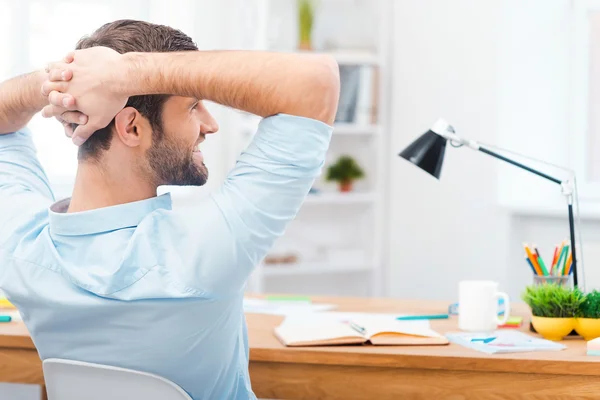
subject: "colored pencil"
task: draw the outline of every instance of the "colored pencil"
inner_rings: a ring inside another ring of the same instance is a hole
[[[571,274],[572,270],[572,258],[571,261],[567,267],[567,272],[566,274],[567,276]]]
[[[571,246],[567,245],[566,245],[563,251],[565,253],[563,257],[563,263],[562,267],[563,275],[567,275],[567,258],[569,258],[569,250]]]
[[[536,270],[531,261],[526,255],[525,258],[525,259],[528,264],[530,267],[534,275],[538,275]]]
[[[553,272],[555,271],[556,261],[557,263],[558,251],[558,246],[559,245],[555,246],[554,251],[551,268]]]
[[[561,275],[563,274],[562,265],[562,261],[564,254],[564,250],[565,250],[564,246],[561,246],[558,257],[556,267],[557,275]]]
[[[538,275],[543,275],[541,268],[539,266],[536,261],[534,256],[529,248],[527,244],[523,244],[523,245],[528,257],[536,270]]]
[[[565,245],[565,241],[564,239],[561,243],[559,249],[558,247],[557,260],[557,265],[556,263],[557,271],[560,265],[559,263],[561,255],[562,255],[562,251]],[[557,272],[560,273],[560,271]]]
[[[539,252],[537,246],[534,245],[534,247],[536,255],[536,260],[541,268],[542,271],[545,276],[549,275],[549,273],[548,269],[547,269],[542,257],[541,257]]]
[[[568,256],[565,263],[565,271],[564,275],[568,275],[569,271],[572,261],[572,252],[569,252]]]

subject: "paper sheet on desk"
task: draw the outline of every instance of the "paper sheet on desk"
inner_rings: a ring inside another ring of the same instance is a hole
[[[547,340],[534,337],[518,331],[514,331],[496,330],[498,331],[483,333],[476,333],[456,332],[447,334],[446,336],[450,342],[490,354],[539,351],[558,351],[567,347],[558,343]]]
[[[252,313],[276,315],[286,316],[327,311],[335,308],[337,306],[330,304],[314,304],[309,302],[285,301],[271,301],[259,299],[244,298],[243,304],[245,313]]]
[[[22,318],[20,314],[17,310],[0,310],[0,315],[6,315],[11,316],[11,320],[14,322],[22,321]]]
[[[400,324],[410,330],[421,331],[426,329],[430,329],[430,322],[427,320],[401,321],[395,320],[402,314],[380,313],[346,312],[336,312],[326,311],[328,312],[323,312],[308,314],[294,314],[290,315],[285,319],[291,322],[297,319],[301,319],[307,323],[318,323],[322,321],[353,322],[357,323],[364,322],[375,324],[385,323],[392,321],[396,324]]]

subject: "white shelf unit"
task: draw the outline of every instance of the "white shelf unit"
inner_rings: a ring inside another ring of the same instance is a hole
[[[309,262],[311,263],[283,264],[266,265],[262,266],[262,273],[264,277],[275,276],[289,276],[308,275],[312,274],[316,275],[337,273],[360,272],[367,272],[373,270],[372,266],[358,262],[343,263],[319,262]]]
[[[322,54],[326,54],[332,56],[341,65],[377,65],[381,64],[381,60],[378,54],[368,51],[334,51],[330,52],[326,51],[319,51],[316,53]],[[300,51],[305,53],[308,51]]]
[[[306,199],[304,205],[358,205],[360,204],[369,205],[373,203],[377,200],[377,194],[368,192],[362,193],[353,192],[349,193],[337,193],[327,193],[309,194]]]
[[[381,130],[380,125],[366,125],[362,124],[342,123],[336,123],[334,127],[334,135],[376,135],[380,134]]]
[[[389,54],[391,31],[392,0],[363,0],[363,5],[376,14],[377,23],[371,28],[377,32],[372,46],[374,50],[316,50],[316,52],[333,56],[340,66],[369,66],[377,69],[377,113],[374,123],[335,123],[330,151],[333,155],[337,147],[347,149],[360,155],[367,151],[372,162],[367,167],[368,186],[349,193],[335,192],[334,186],[315,194],[309,194],[296,220],[300,222],[311,217],[331,227],[344,224],[353,227],[345,229],[360,238],[358,245],[364,247],[365,257],[355,258],[347,257],[337,260],[333,257],[324,257],[332,261],[314,261],[310,258],[299,257],[298,262],[293,264],[263,264],[258,266],[249,283],[247,291],[252,293],[269,292],[283,293],[287,291],[306,292],[307,288],[296,286],[302,277],[316,283],[326,280],[326,287],[335,288],[343,282],[342,276],[350,277],[356,287],[345,288],[344,293],[354,294],[367,283],[368,296],[384,296],[384,279],[388,275],[384,257],[387,247],[387,223],[385,219],[387,204],[387,187],[388,178],[386,167],[389,154],[389,112],[390,64],[391,58]],[[273,25],[289,27],[295,25],[294,12],[290,9],[285,17],[274,15],[284,7],[294,7],[295,0],[238,0],[238,19],[247,28],[240,28],[238,43],[242,48],[260,50],[294,51],[295,43],[290,46],[274,46],[269,36],[273,34]],[[253,116],[239,114],[239,141],[232,148],[232,157],[236,157],[250,139],[259,120]],[[320,235],[319,227],[305,236]],[[363,223],[366,227],[353,232],[354,227]],[[344,18],[344,9],[335,18]],[[339,294],[334,290],[320,294]],[[254,23],[249,23],[249,15]],[[325,164],[323,174],[327,173]],[[322,3],[333,0],[321,0]]]

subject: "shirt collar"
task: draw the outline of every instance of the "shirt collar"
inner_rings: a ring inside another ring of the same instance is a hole
[[[159,196],[139,201],[82,212],[70,213],[66,213],[70,203],[70,198],[59,201],[50,206],[49,217],[50,232],[54,234],[70,236],[86,235],[112,231],[125,228],[136,227],[146,216],[154,211],[161,209],[172,210],[172,204],[170,192]]]

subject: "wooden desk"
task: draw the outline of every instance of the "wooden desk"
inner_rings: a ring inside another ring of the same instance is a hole
[[[253,389],[258,397],[281,399],[546,399],[593,399],[600,397],[600,358],[585,356],[585,342],[579,338],[565,341],[568,349],[558,352],[550,352],[492,355],[481,353],[455,345],[424,347],[395,347],[355,346],[300,348],[284,348],[272,334],[272,329],[283,319],[276,316],[247,314],[250,345],[250,372]],[[24,326],[18,323],[0,325],[0,381],[24,383],[43,384],[41,363]],[[382,299],[314,298],[314,301],[339,304],[339,311],[348,311],[440,313],[446,310],[448,302],[413,302]],[[456,329],[456,318],[432,321],[433,328],[442,333]]]

